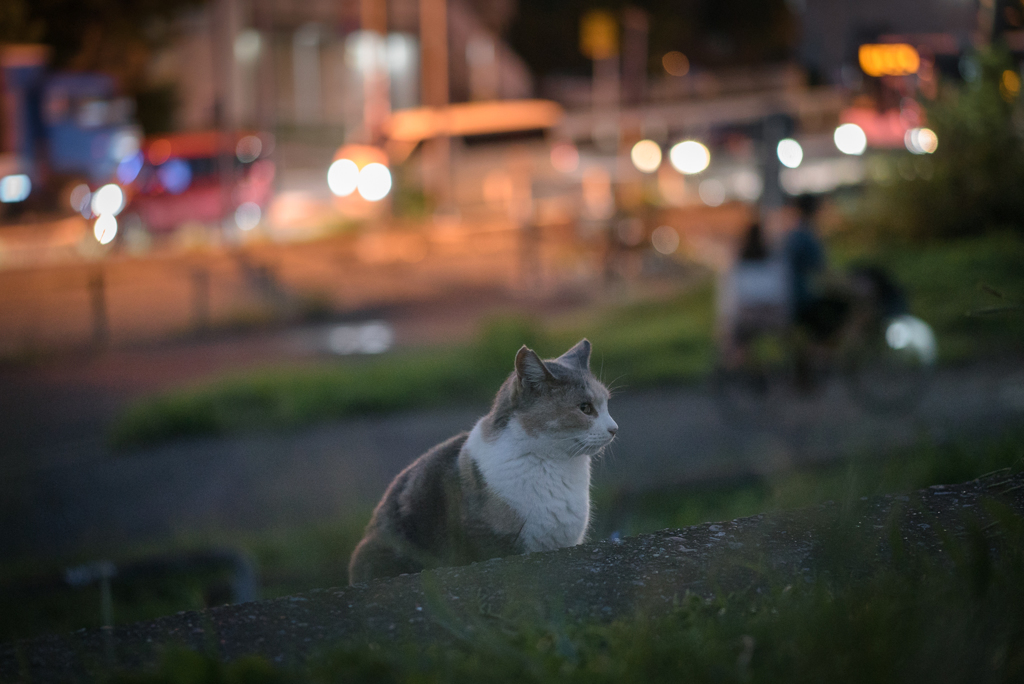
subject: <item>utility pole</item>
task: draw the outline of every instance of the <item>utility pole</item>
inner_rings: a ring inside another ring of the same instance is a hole
[[[388,70],[386,54],[387,26],[388,13],[387,0],[360,0],[360,17],[361,29],[366,35],[366,40],[372,44],[372,60],[362,75],[364,108],[363,113],[363,134],[364,142],[377,145],[383,137],[385,124],[390,115],[390,106]]]
[[[422,104],[439,110],[447,107],[449,103],[447,14],[447,0],[420,0],[421,86]],[[423,166],[424,187],[428,194],[434,198],[437,207],[442,211],[450,211],[452,207],[451,172],[451,148],[450,139],[445,132],[424,142]]]
[[[981,49],[989,46],[993,40],[996,17],[997,0],[979,0],[977,16],[977,25],[974,38],[975,47]]]
[[[634,6],[627,6],[623,11],[623,53],[622,57],[623,87],[623,98],[627,104],[636,105],[644,99],[646,93],[647,77],[649,18],[647,12]]]
[[[580,48],[582,53],[593,61],[592,106],[593,136],[598,147],[617,151],[620,137],[619,105],[620,99],[619,28],[615,15],[605,10],[593,10],[582,16],[580,28]]]
[[[220,132],[220,140],[217,158],[221,189],[220,198],[221,209],[220,224],[217,229],[222,236],[231,219],[232,192],[235,179],[233,136],[236,123],[233,102],[234,79],[236,75],[235,60],[233,47],[238,24],[238,9],[236,0],[218,0],[213,7],[210,31],[211,51],[213,59],[213,72],[217,88],[214,97],[214,125]]]

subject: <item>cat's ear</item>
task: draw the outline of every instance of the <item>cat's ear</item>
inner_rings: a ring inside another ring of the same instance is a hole
[[[591,352],[591,344],[588,339],[584,338],[561,356],[558,360],[567,362],[584,370],[588,370]]]
[[[553,376],[543,362],[534,351],[523,345],[517,353],[515,361],[515,369],[520,384],[524,386],[537,385],[546,381],[553,380]]]

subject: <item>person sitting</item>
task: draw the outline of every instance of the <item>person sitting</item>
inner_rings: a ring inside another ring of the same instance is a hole
[[[763,231],[760,223],[756,222],[748,227],[733,267],[723,276],[719,290],[719,335],[722,342],[726,358],[736,363],[742,356],[743,350],[753,337],[762,332],[782,330],[788,325],[791,307],[787,263],[771,254],[765,243]]]

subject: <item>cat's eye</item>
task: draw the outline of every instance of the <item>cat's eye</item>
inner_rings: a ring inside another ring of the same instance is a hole
[[[584,402],[579,405],[579,409],[586,415],[593,415],[594,411],[594,408],[592,404],[588,402]]]

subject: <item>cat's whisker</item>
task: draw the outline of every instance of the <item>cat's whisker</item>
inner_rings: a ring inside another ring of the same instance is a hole
[[[616,384],[620,380],[626,376],[626,374],[622,374],[607,384],[608,390],[610,395],[614,395],[619,390],[628,387],[628,385],[620,385]]]

